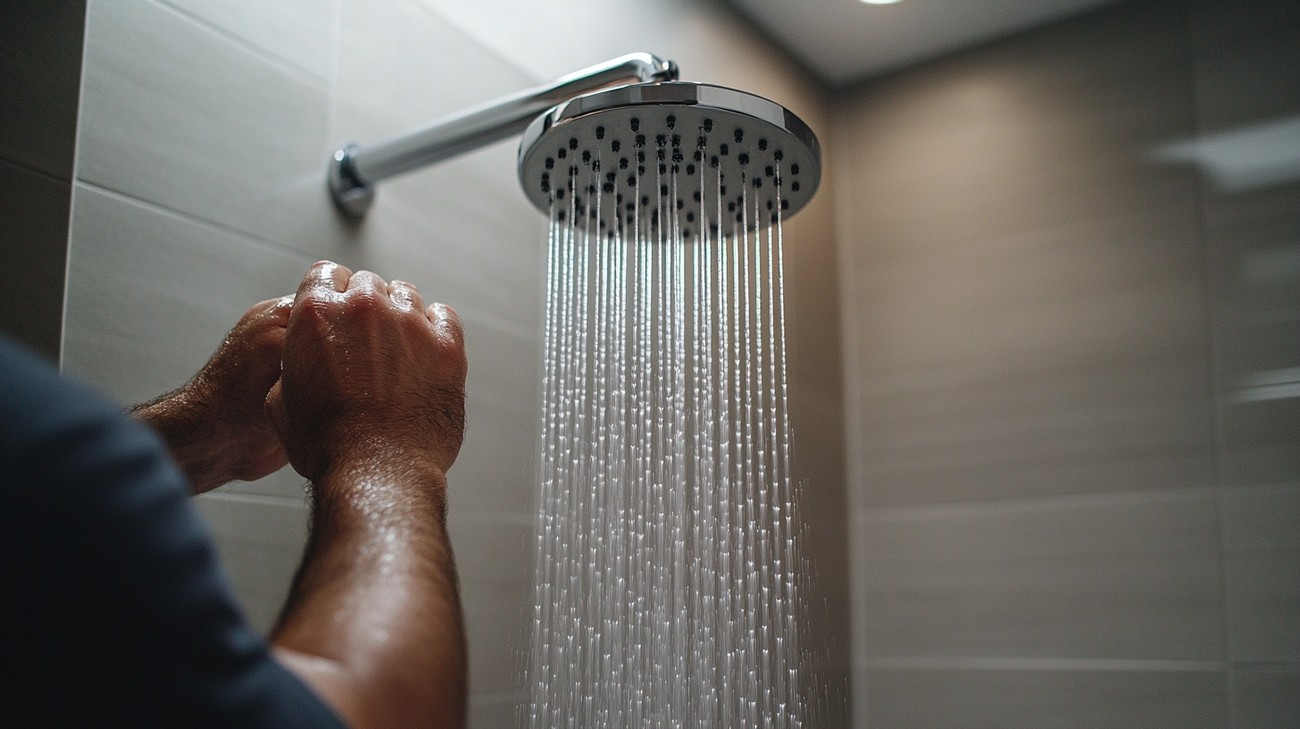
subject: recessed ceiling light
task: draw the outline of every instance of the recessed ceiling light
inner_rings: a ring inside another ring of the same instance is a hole
[[[866,4],[881,5],[894,4],[902,0],[860,0]]]

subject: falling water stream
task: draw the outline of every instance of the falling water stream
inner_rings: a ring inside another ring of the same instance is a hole
[[[780,164],[766,169],[767,188],[758,194],[759,179],[730,182],[719,172],[665,163],[661,136],[658,166],[638,152],[635,173],[601,184],[601,158],[556,173],[549,229],[533,632],[528,672],[531,727],[800,727],[808,721],[801,669],[799,525],[791,476],[783,291]]]

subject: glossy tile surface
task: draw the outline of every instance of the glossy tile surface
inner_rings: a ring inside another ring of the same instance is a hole
[[[1300,663],[1300,527],[1300,485],[1293,484],[1284,486],[1228,489],[1223,496],[1224,562],[1230,657],[1235,661]]]
[[[1186,97],[1185,43],[1175,9],[1147,4],[1052,27],[867,86],[843,103],[836,136],[843,153],[831,157],[833,172],[847,183],[838,189],[841,226],[851,461],[860,478],[859,505],[866,507],[1209,485],[1213,479],[1211,418],[1194,174],[1148,162],[1149,146],[1192,130]]]
[[[146,0],[92,3],[89,10],[78,176],[82,180],[257,237],[321,255],[339,255],[343,234],[322,191],[325,165],[332,148],[327,140],[328,98],[326,90],[173,8]]]
[[[545,250],[544,219],[522,196],[515,169],[516,137],[380,183],[374,207],[356,233],[357,248],[364,252],[366,265],[378,271],[417,270],[426,294],[456,306],[470,306],[486,314],[506,319],[533,333],[540,331],[542,265]],[[529,79],[456,31],[426,9],[409,2],[372,3],[343,0],[339,82],[332,109],[334,141],[371,145],[428,125],[470,107],[530,87]],[[442,69],[451,58],[456,59],[454,74]]]
[[[1189,7],[1177,3],[1133,2],[1105,8],[870,82],[834,102],[833,169],[838,223],[850,495],[856,518],[851,546],[855,666],[854,721],[857,726],[1224,726],[1228,701],[1216,444],[1218,429],[1198,171],[1160,159],[1155,150],[1195,135]]]
[[[203,365],[232,326],[253,303],[292,292],[311,260],[154,207],[84,185],[76,186],[65,332],[65,369],[96,384],[123,402],[142,402],[183,385]]]
[[[1262,669],[1235,671],[1232,676],[1232,729],[1283,729],[1300,726],[1300,664],[1292,663],[1272,670]]]
[[[249,3],[238,0],[161,0],[166,3],[212,26],[325,83],[333,77],[333,52],[339,0],[280,0],[276,2]]]
[[[456,553],[466,629],[470,647],[470,682],[475,694],[522,690],[525,686],[521,669],[531,627],[532,523],[529,517],[512,517],[484,512],[456,511],[450,511],[448,527]]]
[[[1214,338],[1216,388],[1221,425],[1221,467],[1224,484],[1241,485],[1294,482],[1300,479],[1300,236],[1300,169],[1293,154],[1295,144],[1280,147],[1252,142],[1252,131],[1271,125],[1295,125],[1300,116],[1300,53],[1294,40],[1300,29],[1300,10],[1291,2],[1265,2],[1244,13],[1229,3],[1203,1],[1192,4],[1192,26],[1195,55],[1195,109],[1201,137],[1202,202]],[[1227,180],[1210,154],[1212,143],[1232,150],[1226,160],[1238,166]]]
[[[1300,322],[1300,168],[1272,165],[1289,150],[1251,148],[1252,129],[1293,122],[1300,113],[1300,53],[1293,39],[1300,28],[1300,11],[1293,3],[1263,2],[1245,14],[1229,3],[1203,1],[1192,5],[1196,68],[1195,107],[1199,126],[1207,143],[1239,145],[1230,160],[1237,166],[1231,178],[1216,169],[1212,158],[1202,158],[1204,227],[1214,339],[1215,386],[1220,424],[1220,471],[1223,485],[1223,536],[1228,645],[1235,667],[1229,684],[1233,728],[1300,726],[1300,580],[1297,576],[1300,544],[1295,525],[1300,513]]]
[[[469,707],[468,719],[470,727],[485,729],[500,727],[527,726],[524,712],[527,706],[527,697],[519,694],[472,697]]]
[[[366,132],[367,137],[352,139],[360,144],[400,133],[536,84],[528,74],[446,21],[442,15],[430,11],[418,0],[403,0],[399,2],[367,2],[363,0],[341,0],[340,63],[336,101],[336,133]],[[494,178],[504,182],[511,178],[504,175]]]
[[[467,380],[467,421],[465,441],[456,464],[448,473],[451,506],[496,510],[532,517],[534,496],[533,457],[540,421],[537,413],[539,406],[540,358],[535,340],[496,328],[469,310],[463,316],[470,370]]]
[[[869,726],[886,729],[1073,729],[1081,727],[1106,727],[1110,729],[1216,729],[1224,726],[1226,715],[1222,690],[1224,679],[1221,672],[1095,671],[1042,670],[1024,671],[866,670],[870,701],[864,714]]]
[[[541,329],[541,283],[545,247],[544,218],[523,199],[516,184],[508,193],[479,186],[456,165],[473,163],[479,175],[513,175],[513,149],[499,145],[459,161],[391,181],[381,187],[372,215],[358,231],[356,247],[364,257],[364,266],[391,276],[407,270],[427,296],[460,308],[473,309],[501,321],[515,331],[537,336]]]
[[[243,500],[238,497],[204,496],[196,500],[199,511],[207,521],[215,537],[223,569],[230,580],[246,615],[254,627],[266,634],[273,627],[286,598],[307,538],[308,513],[305,508],[298,504]]]
[[[867,655],[895,657],[969,657],[973,656],[1223,660],[1215,502],[1210,496],[1182,496],[1174,494],[1118,500],[1091,498],[1072,503],[1051,502],[989,506],[978,509],[936,508],[895,515],[881,513],[860,518],[862,611]]]

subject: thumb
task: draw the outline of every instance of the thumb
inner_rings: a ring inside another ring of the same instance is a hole
[[[277,378],[269,390],[264,402],[264,412],[268,421],[273,427],[277,433],[283,433],[286,425],[286,417],[282,389],[282,378]]]

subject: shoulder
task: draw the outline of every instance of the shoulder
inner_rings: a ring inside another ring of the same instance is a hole
[[[24,668],[8,688],[23,697],[16,724],[25,716],[45,725],[153,725],[338,726],[329,711],[271,657],[261,637],[247,625],[220,569],[207,529],[191,504],[188,486],[155,432],[126,416],[121,407],[84,384],[61,376],[52,365],[0,336],[0,578],[11,588],[0,608],[0,639],[8,660]]]
[[[148,500],[184,501],[188,490],[183,476],[171,461],[156,433],[126,416],[121,407],[87,385],[60,375],[53,365],[0,336],[0,472],[7,482],[2,495],[11,518],[47,519],[55,509],[62,518],[75,517],[77,510],[105,514],[124,499],[137,505],[143,496]]]

